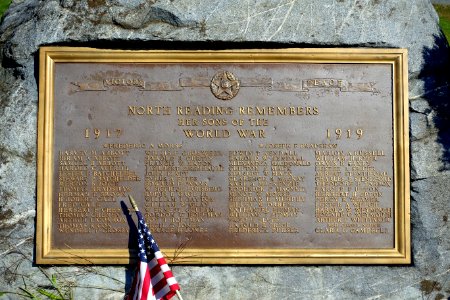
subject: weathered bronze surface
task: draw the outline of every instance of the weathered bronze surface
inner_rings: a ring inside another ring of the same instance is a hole
[[[41,81],[39,133],[38,224],[37,262],[42,263],[126,263],[135,244],[129,229],[134,223],[127,210],[129,193],[135,198],[161,248],[178,263],[409,263],[409,197],[408,134],[406,102],[406,54],[405,50],[295,49],[265,51],[173,52],[121,52],[66,48],[42,48],[41,53]]]

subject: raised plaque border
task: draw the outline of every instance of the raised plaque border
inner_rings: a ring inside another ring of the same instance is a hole
[[[110,249],[76,249],[64,250],[52,248],[51,228],[52,224],[52,192],[54,105],[54,67],[56,63],[226,63],[248,63],[255,62],[264,63],[361,64],[387,64],[392,66],[393,82],[393,93],[394,179],[394,236],[395,246],[391,249],[221,249],[183,249],[182,258],[171,262],[177,264],[411,264],[410,207],[409,129],[408,114],[408,84],[407,49],[324,48],[290,49],[227,50],[217,51],[169,51],[165,50],[143,51],[109,50],[86,48],[62,47],[42,47],[40,51],[38,132],[37,181],[36,264],[128,264],[132,259],[128,250]],[[167,257],[176,257],[178,249],[162,249]]]

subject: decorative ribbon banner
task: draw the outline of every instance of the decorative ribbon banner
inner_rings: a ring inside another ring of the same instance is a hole
[[[375,87],[376,82],[356,83],[352,83],[344,79],[328,78],[315,78],[298,81],[293,80],[289,78],[280,82],[274,83],[272,78],[243,78],[239,80],[242,87],[263,87],[268,88],[274,91],[287,92],[307,92],[311,89],[318,88],[336,88],[343,92],[369,92],[377,95],[379,92]],[[181,91],[184,87],[199,88],[209,87],[211,83],[211,78],[201,77],[184,77],[179,79],[178,82],[147,82],[142,79],[115,78],[105,79],[101,82],[97,81],[93,82],[71,82],[76,88],[73,92],[94,91],[105,91],[112,87],[136,87],[142,91]]]
[[[302,81],[302,91],[309,91],[310,88],[339,88],[341,92],[370,92],[375,94],[379,92],[375,88],[375,82],[361,83],[352,83],[347,81],[343,79],[323,78],[318,78],[314,79],[308,79]]]
[[[378,95],[379,91],[375,89],[375,82],[361,83],[352,83],[347,81],[343,79],[323,78],[316,78],[303,80],[300,82],[302,83],[293,81],[291,79],[281,82],[275,83],[272,89],[275,91],[290,92],[308,92],[312,88],[326,88],[324,89],[336,88],[343,92],[370,92]]]
[[[103,82],[83,82],[85,83],[77,82],[71,82],[71,84],[75,86],[77,89],[74,90],[74,92],[91,91],[105,91],[109,89],[104,86]]]
[[[181,87],[210,87],[211,82],[211,78],[205,77],[183,77],[185,78],[180,78],[179,82]],[[271,87],[273,84],[273,80],[270,78],[261,77],[263,78],[256,77],[258,78],[245,78],[239,79],[241,87]]]

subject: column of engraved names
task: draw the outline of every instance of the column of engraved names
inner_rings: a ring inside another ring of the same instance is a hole
[[[224,167],[216,162],[216,158],[223,156],[220,151],[180,150],[148,150],[146,154],[145,163],[146,167],[145,178],[145,210],[153,232],[186,233],[202,233],[208,231],[207,222],[221,217],[222,213],[215,209],[216,195],[222,191],[222,187],[210,184],[208,179],[202,179],[201,175],[207,174],[220,173],[224,171]]]
[[[85,233],[89,232],[87,222],[92,209],[88,180],[90,172],[88,157],[88,152],[83,150],[68,150],[64,151],[59,151],[58,160],[58,169],[59,177],[58,179],[59,187],[57,203],[58,210],[57,211],[56,224],[58,232],[65,233]]]
[[[348,152],[347,157],[348,162],[344,176],[356,184],[350,197],[350,201],[353,208],[353,213],[351,220],[350,229],[346,231],[351,233],[370,234],[385,234],[389,233],[389,228],[388,224],[391,223],[393,216],[393,204],[389,207],[384,206],[379,202],[383,195],[392,186],[392,177],[388,174],[387,170],[376,168],[375,163],[379,160],[385,160],[386,158],[383,150],[360,150]]]
[[[94,204],[89,222],[91,232],[115,233],[119,232],[128,233],[128,226],[122,210],[117,204],[117,200],[126,198],[130,194],[132,194],[132,188],[130,183],[142,181],[135,170],[130,169],[125,160],[130,154],[130,150],[90,150],[91,184],[92,200]]]
[[[229,198],[228,202],[229,216],[229,232],[234,233],[269,233],[269,210],[264,204],[265,193],[267,186],[267,181],[266,177],[263,173],[263,168],[268,165],[267,161],[263,161],[260,152],[248,151],[229,151],[229,168],[228,172],[229,184]]]
[[[297,233],[301,230],[299,222],[303,212],[300,205],[305,201],[305,196],[307,191],[305,185],[305,175],[311,164],[308,160],[304,159],[302,155],[297,151],[291,150],[272,150],[264,152],[263,159],[270,161],[270,170],[265,169],[264,174],[270,175],[270,179],[266,196],[267,205],[271,210],[271,224],[272,232],[281,233]]]
[[[126,150],[87,150],[67,150],[59,152],[59,167],[58,215],[56,221],[58,231],[66,233],[127,232],[128,228],[121,208],[117,206],[117,199],[126,197],[130,193],[131,187],[122,183],[140,180],[135,171],[130,170],[124,160],[130,153]]]
[[[299,206],[305,199],[304,195],[306,191],[303,184],[305,177],[298,173],[298,167],[310,165],[303,158],[297,155],[295,151],[229,151],[229,231],[233,233],[299,233],[299,227],[293,223],[302,212]]]
[[[384,192],[383,188],[391,187],[391,178],[386,170],[379,170],[373,165],[377,160],[385,159],[384,151],[380,150],[367,151],[363,150],[349,151],[334,150],[332,151],[315,151],[316,167],[315,184],[316,208],[315,213],[318,225],[314,232],[324,234],[337,234],[341,233],[360,234],[384,234],[389,232],[386,226],[392,219],[392,207],[381,207],[380,202]]]

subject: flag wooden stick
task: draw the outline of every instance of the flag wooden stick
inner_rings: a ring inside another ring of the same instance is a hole
[[[177,290],[176,289],[176,294],[179,299],[179,300],[183,300],[183,299],[179,291]]]
[[[130,202],[132,206],[135,211],[139,211],[138,207],[135,201],[131,195],[128,195]],[[180,292],[177,290],[176,289],[176,294],[179,299],[179,300],[183,300],[183,299]]]

